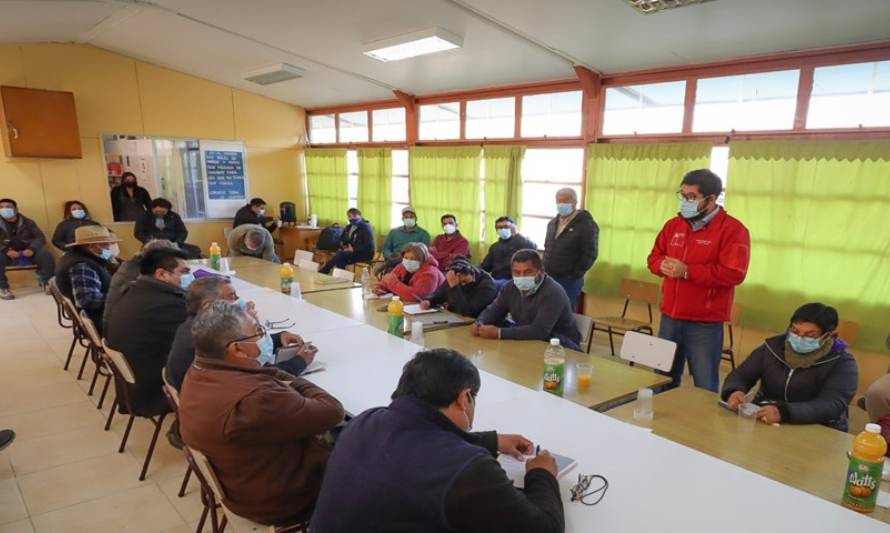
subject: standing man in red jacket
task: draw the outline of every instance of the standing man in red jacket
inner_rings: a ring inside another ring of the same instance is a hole
[[[717,392],[719,384],[719,367],[723,345],[723,323],[729,320],[736,286],[745,280],[750,256],[750,236],[746,227],[716,203],[722,189],[722,180],[708,169],[699,169],[684,175],[679,193],[680,213],[666,223],[656,240],[648,259],[649,270],[664,279],[659,337],[676,342],[677,350],[670,373],[675,387],[680,384],[686,360],[692,374],[695,386]]]

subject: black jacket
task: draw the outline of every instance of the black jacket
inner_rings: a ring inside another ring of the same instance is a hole
[[[560,235],[556,236],[559,220],[559,215],[548,223],[545,245],[544,260],[545,270],[549,275],[560,278],[575,279],[583,277],[592,266],[597,258],[598,254],[598,226],[589,212],[581,209]]]
[[[33,220],[18,213],[17,218],[15,223],[11,223],[0,216],[0,252],[4,252],[10,248],[16,251],[21,251],[25,249],[29,249],[36,251],[42,248],[46,245],[46,239],[44,234]]]
[[[496,279],[511,279],[512,275],[511,260],[514,253],[522,249],[530,249],[537,250],[537,245],[522,235],[518,234],[506,240],[500,239],[491,245],[486,256],[479,267],[488,272]]]
[[[172,210],[168,210],[167,214],[163,217],[165,225],[164,230],[159,230],[155,224],[155,216],[150,210],[142,215],[136,222],[134,228],[134,236],[143,243],[145,243],[153,239],[165,239],[180,245],[186,242],[188,231],[180,216]]]
[[[498,289],[490,275],[486,272],[480,270],[476,274],[476,282],[465,286],[460,284],[451,288],[447,282],[442,284],[428,300],[432,305],[437,306],[447,303],[449,311],[465,316],[476,317],[497,297]]]
[[[133,221],[138,220],[138,215],[142,212],[150,212],[151,197],[146,189],[137,185],[131,198],[123,185],[118,185],[111,189],[110,193],[113,213],[113,217],[115,221]]]
[[[106,297],[103,329],[107,330],[107,317],[112,314],[112,310],[119,301],[123,290],[130,282],[135,281],[140,274],[139,267],[139,263],[143,257],[140,253],[133,257],[133,258],[122,263],[115,271],[111,279],[109,288]]]
[[[785,335],[779,335],[768,339],[751,353],[749,357],[727,376],[721,394],[724,401],[735,391],[748,392],[759,380],[760,388],[752,402],[759,404],[776,404],[781,414],[782,422],[804,424],[821,424],[843,431],[848,430],[848,406],[858,388],[858,369],[856,361],[846,349],[846,344],[841,341],[836,341],[832,351],[813,366],[807,368],[791,369],[785,361]]]
[[[74,242],[76,229],[83,226],[100,225],[91,219],[82,219],[70,218],[60,222],[57,226],[52,237],[52,242],[55,247],[63,252],[68,251],[66,245]]]
[[[351,224],[346,227],[341,238],[341,246],[351,245],[353,249],[353,257],[356,262],[370,261],[374,257],[375,251],[375,239],[372,227],[368,221],[363,220],[356,224]]]
[[[114,313],[109,315],[105,335],[110,347],[123,353],[131,366],[136,378],[136,384],[129,387],[136,414],[156,414],[170,411],[162,390],[161,372],[165,365],[177,328],[187,319],[185,291],[178,287],[149,276],[139,276],[136,280],[125,287],[114,309]]]
[[[239,209],[236,213],[233,224],[233,228],[245,224],[254,224],[263,226],[266,229],[271,232],[276,229],[277,225],[273,217],[267,216],[258,216],[251,208],[250,204],[247,204]]]

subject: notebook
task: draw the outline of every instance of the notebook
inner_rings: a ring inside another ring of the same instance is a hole
[[[404,314],[415,315],[434,313],[440,311],[441,309],[437,307],[432,307],[428,309],[422,309],[420,304],[412,304],[404,306]]]
[[[515,487],[520,488],[524,488],[524,479],[526,472],[526,461],[533,458],[533,456],[526,456],[522,461],[518,460],[511,456],[501,453],[498,457],[498,461],[506,473],[508,478],[512,481]],[[574,467],[578,463],[573,459],[553,453],[551,453],[557,463],[558,474],[556,478],[560,478]]]

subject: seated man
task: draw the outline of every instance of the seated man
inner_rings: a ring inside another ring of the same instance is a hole
[[[185,376],[195,357],[193,337],[191,327],[195,317],[202,309],[217,301],[225,301],[238,304],[259,322],[253,303],[239,298],[229,278],[218,276],[198,278],[190,287],[186,296],[186,302],[188,317],[178,328],[169,353],[165,369],[165,374],[168,382],[179,391]],[[258,360],[261,366],[274,366],[294,376],[299,376],[313,360],[317,352],[317,348],[304,342],[300,336],[286,331],[273,334],[267,333],[260,344],[262,352]],[[301,348],[296,357],[273,365],[276,351],[283,346],[295,346]]]
[[[270,232],[261,226],[254,224],[243,224],[234,228],[230,233],[228,239],[229,254],[234,257],[241,256],[247,256],[259,258],[276,263],[280,263],[280,258],[275,254],[274,240]]]
[[[527,533],[563,533],[565,524],[555,460],[546,450],[527,461],[523,490],[516,489],[496,459],[498,452],[517,457],[533,454],[533,444],[520,435],[499,435],[494,432],[469,433],[473,423],[480,380],[478,371],[469,359],[452,350],[437,349],[418,353],[405,365],[390,405],[366,411],[351,421],[342,432],[330,460],[310,527],[313,533],[350,533],[364,531]]]
[[[446,282],[428,299],[421,302],[421,306],[424,310],[434,306],[445,306],[447,310],[465,316],[476,317],[496,298],[498,291],[494,281],[489,274],[474,266],[463,258],[456,258],[446,270]]]
[[[393,271],[383,277],[373,288],[374,293],[379,295],[390,293],[400,297],[403,302],[414,303],[429,298],[445,281],[444,276],[438,268],[438,264],[434,258],[430,256],[427,247],[422,243],[408,243],[403,247],[402,262]]]
[[[165,240],[158,239],[150,241],[144,245],[141,252],[118,266],[111,278],[109,288],[107,292],[103,316],[103,328],[107,331],[107,326],[108,318],[112,313],[113,308],[119,300],[123,289],[131,282],[136,280],[140,273],[139,263],[141,262],[143,255],[154,250],[163,249],[176,249],[176,247],[172,242]]]
[[[74,302],[78,310],[84,310],[92,321],[100,335],[103,331],[103,314],[112,276],[117,265],[111,245],[120,241],[107,228],[97,225],[87,225],[76,228],[73,243],[67,245],[68,250],[60,259],[55,272],[56,283],[60,292]]]
[[[53,255],[46,247],[46,237],[33,220],[26,217],[18,212],[17,204],[13,199],[5,198],[0,200],[0,300],[11,300],[15,298],[10,290],[6,273],[6,268],[16,266],[37,265],[37,278],[40,285],[45,285],[53,275],[55,262]]]
[[[421,227],[417,226],[417,217],[414,208],[410,206],[407,206],[402,209],[402,214],[403,226],[391,229],[383,245],[382,250],[385,262],[379,267],[375,268],[375,273],[389,272],[397,266],[401,261],[403,249],[407,243],[420,242],[427,246],[430,244],[430,236],[428,232]]]
[[[430,249],[431,254],[439,263],[439,267],[444,273],[453,260],[458,257],[462,257],[467,259],[471,259],[470,242],[459,232],[455,215],[451,214],[446,214],[441,217],[441,222],[444,233],[437,236],[432,242]]]
[[[541,258],[536,250],[527,249],[516,252],[511,260],[513,281],[503,286],[494,302],[480,314],[475,324],[471,326],[471,334],[488,339],[547,340],[558,337],[563,347],[579,350],[581,338],[567,295],[560,285],[544,272]],[[508,313],[513,320],[507,320]]]
[[[286,525],[305,519],[313,509],[330,451],[319,437],[340,423],[346,415],[340,402],[323,390],[302,378],[298,378],[274,368],[261,368],[257,360],[261,353],[260,343],[265,333],[252,316],[235,304],[218,300],[198,313],[192,326],[196,357],[185,378],[180,398],[179,419],[183,440],[188,446],[204,453],[212,464],[225,495],[224,504],[236,514],[263,524]]]
[[[792,316],[786,333],[768,339],[726,377],[721,396],[734,411],[747,402],[747,394],[759,381],[759,389],[752,402],[761,406],[755,417],[764,423],[821,424],[843,431],[848,430],[848,406],[858,388],[858,369],[856,361],[847,350],[847,344],[837,337],[838,314],[834,308],[820,303],[808,303],[796,310]]]
[[[188,231],[179,214],[172,210],[172,204],[164,198],[156,198],[150,202],[150,211],[143,213],[136,221],[134,228],[134,236],[143,244],[153,239],[163,239],[173,242],[186,254],[188,259],[196,259],[201,257],[201,252],[198,247],[185,242],[188,236]]]
[[[482,269],[491,274],[499,288],[512,279],[511,261],[514,253],[522,249],[537,249],[537,245],[522,235],[518,233],[514,220],[508,216],[501,216],[496,220],[495,225],[499,240],[491,245],[487,254],[480,265]]]
[[[152,415],[169,412],[169,406],[162,390],[161,372],[165,365],[177,328],[186,318],[185,292],[194,278],[185,262],[185,253],[175,249],[158,249],[144,254],[140,264],[140,276],[124,288],[112,314],[108,315],[106,337],[109,347],[123,353],[132,368],[137,382],[130,387],[130,396],[138,415]]]
[[[277,221],[272,217],[266,215],[266,202],[261,198],[252,198],[248,204],[240,208],[236,213],[233,224],[233,229],[245,224],[249,224],[260,225],[270,232],[274,231],[278,226]]]
[[[375,239],[374,232],[369,222],[363,219],[361,211],[356,208],[352,208],[347,211],[347,215],[349,223],[347,228],[343,233],[340,250],[326,263],[322,267],[319,271],[326,274],[330,273],[335,268],[344,268],[349,265],[361,262],[368,262],[373,259],[375,252]]]

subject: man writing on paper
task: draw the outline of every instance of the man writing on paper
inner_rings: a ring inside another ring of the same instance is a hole
[[[421,301],[420,305],[422,309],[429,309],[434,306],[445,305],[448,311],[465,316],[476,317],[496,298],[498,291],[494,281],[488,273],[474,266],[463,258],[455,258],[446,270],[446,283],[442,284],[429,299]]]
[[[565,524],[554,458],[545,451],[527,461],[524,492],[516,489],[495,458],[498,452],[520,458],[533,452],[533,444],[520,435],[500,435],[493,431],[471,433],[481,381],[478,371],[469,359],[452,350],[437,349],[418,353],[406,364],[389,406],[371,409],[352,420],[341,434],[330,460],[310,526],[313,533],[352,533],[364,531],[422,531],[426,533],[563,533]]]
[[[280,263],[280,259],[275,252],[275,246],[273,237],[271,233],[260,225],[252,224],[243,224],[234,228],[230,233],[228,239],[228,245],[230,253],[233,257],[242,256],[248,256],[258,258],[276,263]]]

